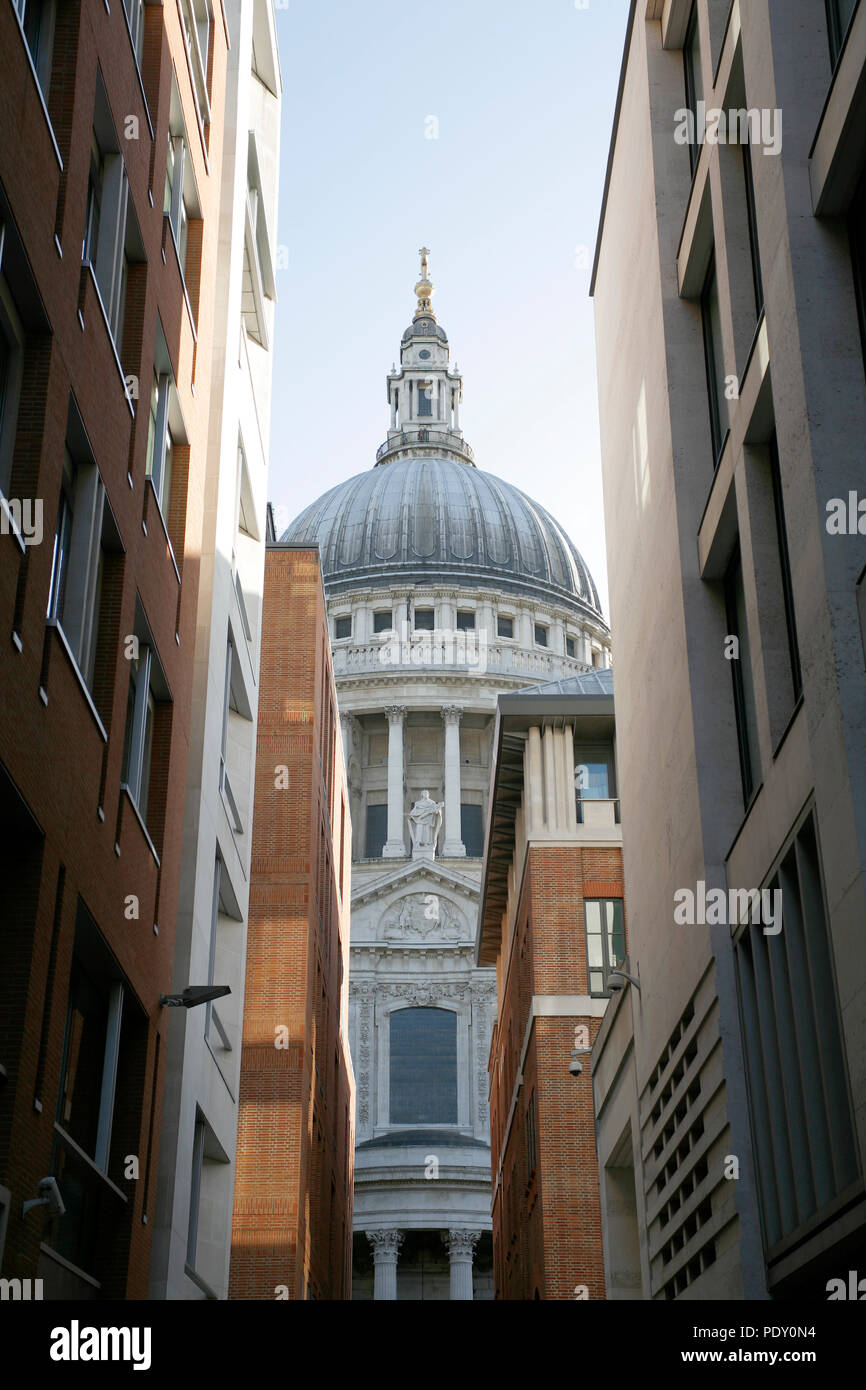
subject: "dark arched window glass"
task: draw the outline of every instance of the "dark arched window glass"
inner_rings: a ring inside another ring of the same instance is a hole
[[[421,1007],[396,1010],[390,1015],[390,1121],[391,1125],[457,1124],[457,1017],[455,1011]]]

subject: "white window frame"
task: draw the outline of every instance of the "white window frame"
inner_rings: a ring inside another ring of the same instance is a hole
[[[83,261],[90,263],[112,339],[118,354],[120,350],[129,262],[143,257],[141,238],[130,197],[128,178],[101,74],[98,78],[94,105],[93,138],[101,158],[101,194],[94,261],[88,243],[92,242],[91,225],[86,226],[82,250]]]
[[[145,0],[123,0],[123,7],[133,50],[137,65],[140,70],[143,51],[144,23],[144,8]]]
[[[175,445],[169,422],[170,394],[175,385],[171,372],[154,372],[149,419],[149,427],[146,475],[151,480],[163,518],[167,520],[170,499],[172,466],[166,467],[170,441],[172,459]],[[154,394],[157,399],[156,412],[154,418],[153,405]],[[150,435],[150,422],[153,422],[153,436]]]
[[[88,689],[92,689],[101,602],[102,569],[104,561],[104,526],[110,515],[106,502],[106,491],[97,466],[92,459],[74,458],[67,443],[65,451],[64,479],[60,496],[49,592],[48,621],[58,627]],[[61,552],[57,545],[62,527],[67,542]],[[71,512],[71,530],[67,530],[64,520]],[[58,564],[61,553],[65,559],[61,568]]]
[[[190,153],[190,143],[184,119],[176,78],[173,74],[172,82],[163,205],[163,213],[169,222],[183,282],[186,288],[186,263],[189,222],[201,218],[201,206]]]
[[[213,16],[209,0],[181,0],[181,12],[185,41],[193,76],[193,92],[202,126],[210,125],[211,117],[207,76],[213,20]]]
[[[44,100],[47,104],[54,51],[54,41],[56,21],[56,0],[13,0],[13,4],[24,38],[30,60]],[[27,34],[27,15],[32,6],[38,6],[40,10],[39,29],[36,55],[32,51]]]
[[[156,855],[148,830],[152,765],[153,738],[160,705],[171,701],[171,695],[147,621],[139,604],[137,610],[134,630],[138,639],[139,658],[130,662],[129,677],[133,699],[131,722],[129,714],[129,695],[127,695],[127,720],[124,738],[124,764],[122,785],[126,790],[148,837],[152,852]],[[128,732],[128,753],[126,742]]]
[[[134,698],[132,724],[126,780],[126,786],[133,801],[145,820],[147,796],[145,796],[145,809],[141,807],[143,782],[146,770],[149,794],[150,766],[150,757],[145,768],[147,745],[148,716],[155,717],[155,702],[151,686],[153,652],[149,644],[140,644],[137,668],[130,668],[130,680],[134,685]]]

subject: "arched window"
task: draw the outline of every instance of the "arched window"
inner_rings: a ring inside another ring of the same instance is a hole
[[[428,1007],[398,1009],[390,1015],[390,1121],[391,1125],[458,1124],[457,1088],[457,1015],[454,1011]]]

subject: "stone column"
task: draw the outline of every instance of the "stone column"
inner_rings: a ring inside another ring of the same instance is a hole
[[[467,851],[462,841],[461,818],[460,747],[459,727],[463,710],[457,706],[446,706],[441,710],[445,728],[445,837],[442,853],[444,857],[465,857]]]
[[[399,1250],[404,1238],[404,1232],[397,1230],[376,1230],[366,1232],[367,1237],[373,1248],[374,1266],[374,1301],[395,1301],[397,1296],[397,1266]]]
[[[340,717],[343,739],[344,758],[347,771],[347,775],[354,749],[355,717],[351,712],[341,712]]]
[[[472,1231],[453,1229],[448,1231],[446,1239],[450,1262],[450,1301],[473,1301],[473,1280],[472,1273],[474,1250],[481,1235],[481,1231]]]
[[[554,829],[556,822],[556,784],[554,738],[554,729],[549,725],[543,729],[544,786],[545,827],[549,832]]]
[[[543,793],[542,744],[540,726],[532,725],[529,730],[527,766],[527,778],[526,789],[528,793],[527,833],[530,837],[543,829],[544,819]]]
[[[570,832],[575,832],[577,828],[577,815],[575,777],[574,730],[572,725],[566,725],[564,731],[565,763],[567,802],[567,827]]]
[[[383,849],[383,858],[406,858],[406,847],[404,838],[403,771],[403,727],[407,708],[403,706],[388,706],[384,710],[389,726],[388,759],[388,788],[387,841]]]
[[[568,821],[567,800],[566,759],[565,739],[562,730],[558,729],[554,733],[555,765],[556,773],[556,830],[562,832],[567,826]]]

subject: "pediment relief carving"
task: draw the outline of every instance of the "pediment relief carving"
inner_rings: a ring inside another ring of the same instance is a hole
[[[457,942],[468,937],[468,928],[465,917],[452,902],[438,894],[430,892],[419,892],[404,896],[390,907],[381,918],[379,935],[387,941],[423,942],[433,940]]]

